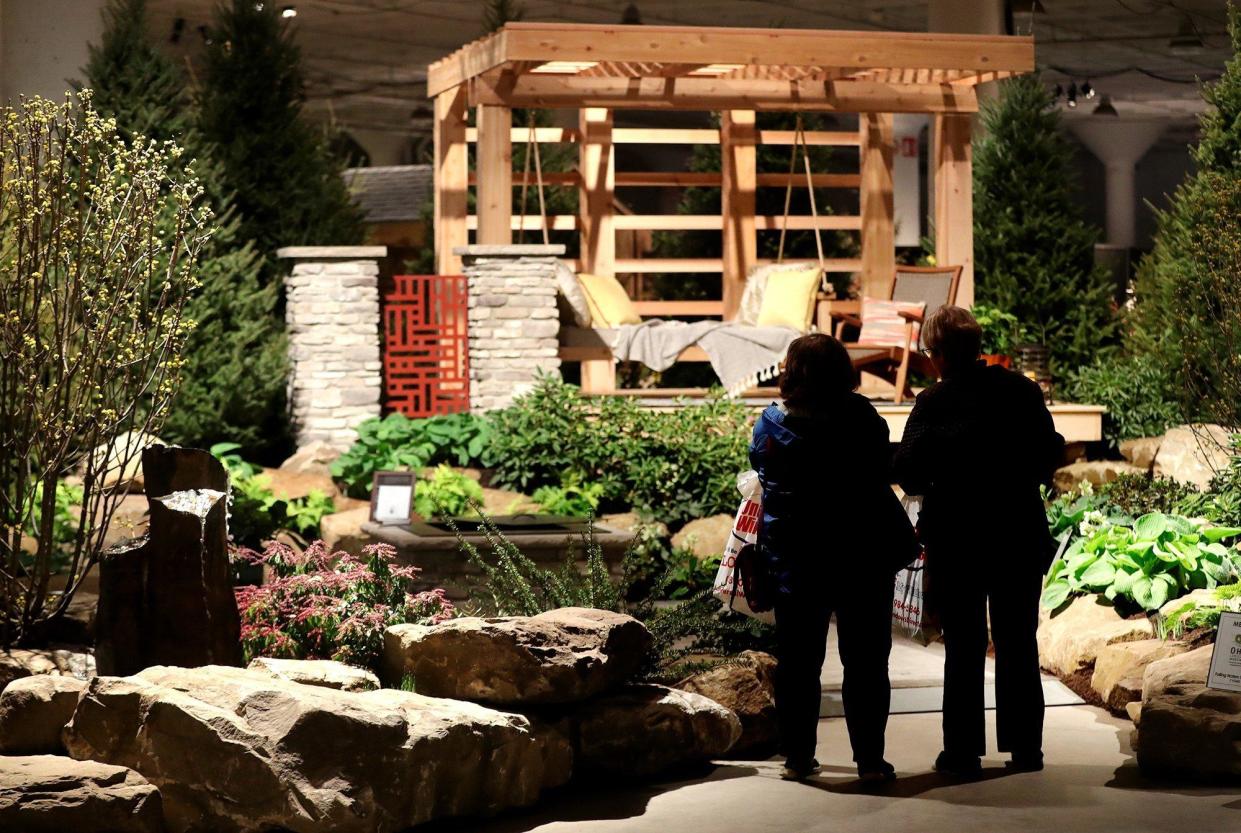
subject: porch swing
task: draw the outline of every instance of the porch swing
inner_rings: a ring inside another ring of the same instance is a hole
[[[589,376],[597,392],[622,393],[614,388],[614,364],[623,360],[638,361],[659,373],[679,361],[709,362],[730,397],[737,397],[777,377],[790,341],[812,330],[816,299],[826,280],[826,263],[802,115],[798,113],[792,146],[776,262],[750,269],[735,321],[688,321],[642,320],[621,284],[612,276],[578,275],[562,263],[557,279],[563,305],[560,358],[581,361],[584,386]],[[799,145],[801,150],[815,234],[817,263],[785,263],[784,254]],[[523,240],[528,176],[533,156],[536,189],[539,193],[540,222],[544,243],[548,243],[548,223],[543,195],[544,182],[532,118],[529,141],[535,149],[527,154],[523,180],[518,240]],[[706,389],[676,389],[676,395],[703,395]]]

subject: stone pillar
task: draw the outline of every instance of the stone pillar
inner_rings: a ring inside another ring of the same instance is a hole
[[[507,407],[518,396],[531,388],[538,373],[559,373],[559,319],[557,303],[556,260],[566,252],[564,245],[471,245],[454,248],[453,253],[462,256],[468,282],[470,389],[471,410],[476,413]]]
[[[290,363],[289,398],[297,447],[321,441],[346,449],[356,438],[355,426],[368,418],[379,416],[382,386],[379,328],[378,260],[388,254],[383,246],[304,247],[279,248],[277,256],[295,261],[285,281]]]

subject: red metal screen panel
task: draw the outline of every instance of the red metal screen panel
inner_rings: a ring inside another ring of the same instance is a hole
[[[399,275],[393,277],[393,286],[383,299],[382,345],[387,407],[411,417],[421,417],[469,410],[468,315],[468,283],[464,275]]]

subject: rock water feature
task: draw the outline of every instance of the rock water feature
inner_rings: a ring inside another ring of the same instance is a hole
[[[227,513],[228,475],[222,465],[206,451],[157,445],[147,448],[141,456],[150,512],[149,531],[145,539],[107,553],[99,564],[100,596],[96,624],[96,664],[101,674],[126,675],[159,664],[184,666],[241,665],[240,621],[232,586],[227,549]]]

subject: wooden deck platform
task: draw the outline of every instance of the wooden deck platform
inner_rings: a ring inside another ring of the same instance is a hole
[[[1067,443],[1102,441],[1102,418],[1107,408],[1097,405],[1066,403],[1053,403],[1049,407],[1057,430],[1064,436]],[[663,411],[676,409],[687,399],[701,398],[701,389],[665,389],[624,389],[611,394],[632,397],[638,400],[644,408]],[[888,423],[891,437],[896,440],[902,435],[913,403],[897,405],[881,400],[872,400],[878,412]],[[779,396],[775,389],[758,388],[746,392],[740,400],[757,411]]]

